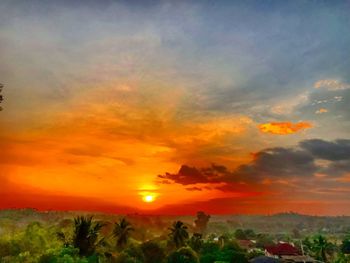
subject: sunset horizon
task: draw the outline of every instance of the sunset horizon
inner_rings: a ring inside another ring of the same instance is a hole
[[[350,39],[349,1],[105,1],[0,1],[0,79],[2,96],[0,118],[0,210],[31,208],[43,211],[85,211],[121,214],[137,213],[158,215],[194,215],[200,210],[212,215],[269,215],[293,211],[305,215],[350,216]]]

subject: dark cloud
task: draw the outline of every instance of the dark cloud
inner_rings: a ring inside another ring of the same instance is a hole
[[[343,139],[332,142],[319,139],[310,139],[312,140],[301,141],[300,146],[308,151],[316,158],[333,161],[344,160],[350,160],[350,140]]]
[[[326,141],[318,139],[313,139],[300,142],[298,146],[287,148],[280,147],[264,149],[254,154],[253,160],[249,163],[241,165],[234,170],[230,170],[225,166],[214,164],[208,167],[202,168],[191,167],[187,165],[182,165],[178,173],[172,174],[168,173],[158,176],[162,183],[167,183],[171,182],[184,185],[207,184],[216,184],[215,188],[225,192],[238,192],[245,188],[246,185],[262,184],[267,179],[273,181],[295,178],[303,179],[308,178],[313,178],[317,173],[321,173],[331,177],[338,177],[350,172],[350,140],[342,139],[331,141]],[[317,162],[319,160],[328,160],[327,164],[321,164]],[[194,187],[187,190],[200,190],[200,188]]]
[[[196,187],[187,187],[186,190],[191,191],[202,191],[202,188]]]
[[[239,167],[234,173],[246,177],[262,178],[267,177],[278,177],[303,176],[311,176],[317,169],[314,163],[314,158],[309,152],[302,150],[291,148],[284,148],[280,147],[278,148],[272,148],[261,151],[255,154],[255,159],[250,163]]]
[[[320,172],[321,173],[331,176],[335,177],[344,175],[345,174],[350,173],[350,158],[349,160],[345,160],[335,161],[331,162],[327,167],[323,168]]]
[[[188,185],[200,183],[208,183],[220,181],[219,179],[227,171],[225,167],[221,166],[212,165],[211,167],[201,168],[191,167],[187,165],[182,165],[179,171],[175,174],[166,173],[165,175],[158,175],[158,178],[162,179],[161,182],[170,180],[177,183],[184,185]]]
[[[188,166],[183,164],[178,172],[179,173],[173,174],[167,173],[164,175],[159,175],[157,176],[161,179],[168,179],[164,181],[166,181],[170,180],[180,184],[185,185],[200,183],[208,183],[207,179],[197,168]]]

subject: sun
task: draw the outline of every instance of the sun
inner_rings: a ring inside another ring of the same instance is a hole
[[[156,198],[152,195],[147,195],[143,196],[143,201],[149,203],[153,202],[155,199]]]

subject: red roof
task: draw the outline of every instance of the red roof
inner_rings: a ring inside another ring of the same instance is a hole
[[[266,247],[267,252],[273,255],[281,256],[284,255],[300,255],[300,251],[295,247],[290,244],[286,243],[279,243],[279,244],[272,246]]]

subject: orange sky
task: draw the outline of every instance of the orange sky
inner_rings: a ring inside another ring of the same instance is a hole
[[[0,113],[0,208],[30,207],[47,210],[94,210],[121,213],[137,212],[174,214],[193,213],[200,209],[212,213],[271,213],[291,211],[313,214],[349,214],[350,170],[349,110],[350,90],[349,65],[343,61],[350,48],[347,22],[341,18],[345,9],[338,6],[301,8],[296,14],[285,9],[278,12],[280,5],[261,10],[258,3],[237,5],[226,3],[215,8],[205,3],[158,3],[151,6],[118,2],[107,5],[92,1],[86,5],[65,3],[54,5],[47,3],[31,5],[6,1],[0,4],[0,15],[6,22],[0,24],[0,73],[4,99]],[[329,17],[329,8],[340,16]],[[325,17],[320,25],[313,17]],[[316,38],[319,44],[309,45]],[[147,195],[153,202],[145,202]],[[305,21],[301,32],[300,21]]]

